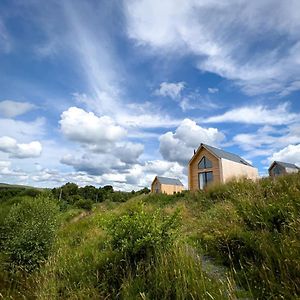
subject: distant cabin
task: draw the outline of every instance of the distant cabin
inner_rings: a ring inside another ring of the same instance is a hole
[[[180,180],[172,178],[163,177],[159,176],[156,176],[153,181],[151,187],[151,193],[159,193],[172,194],[183,191],[184,187]]]
[[[243,178],[256,179],[259,177],[257,168],[255,168],[249,163],[239,156],[235,154],[204,144],[201,144],[189,162],[188,167],[188,179],[189,189],[193,191],[203,189],[207,186],[213,183],[215,184],[224,183],[233,178]]]
[[[269,175],[270,177],[274,177],[291,173],[296,173],[300,171],[300,168],[298,167],[294,164],[283,162],[278,161],[274,161],[269,168]]]

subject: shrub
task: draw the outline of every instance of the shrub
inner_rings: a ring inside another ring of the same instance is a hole
[[[122,254],[124,258],[129,259],[130,262],[135,263],[152,255],[159,249],[165,249],[172,245],[175,238],[179,222],[179,212],[177,211],[173,214],[169,216],[164,216],[160,210],[158,210],[153,213],[146,212],[142,208],[130,212],[120,217],[113,218],[108,224],[107,228],[110,235],[110,245],[112,249]]]
[[[34,269],[47,258],[53,242],[57,224],[58,207],[56,203],[46,198],[40,198],[33,199],[25,199],[18,204],[13,206],[10,210],[2,225],[3,229],[1,232],[1,240],[5,242],[2,245],[2,250],[5,256],[6,265],[11,269],[21,268],[30,271]]]
[[[90,200],[79,199],[79,200],[75,202],[75,206],[78,208],[84,209],[87,210],[91,210],[93,206],[93,202]]]

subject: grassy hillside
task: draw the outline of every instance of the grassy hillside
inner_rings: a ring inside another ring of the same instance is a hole
[[[24,185],[10,184],[4,183],[0,183],[0,188],[22,188],[26,189],[24,188],[29,189],[38,189],[40,188],[36,188],[31,186]]]
[[[274,181],[264,179],[256,183],[249,181],[232,182],[225,185],[213,187],[206,192],[192,193],[187,192],[171,196],[163,195],[138,195],[124,202],[111,201],[117,197],[110,197],[102,202],[94,204],[92,210],[79,209],[74,206],[62,207],[50,194],[43,194],[33,198],[8,199],[0,203],[5,210],[0,219],[1,249],[0,261],[1,265],[0,286],[1,294],[4,298],[47,299],[299,299],[300,292],[300,174],[280,178]]]

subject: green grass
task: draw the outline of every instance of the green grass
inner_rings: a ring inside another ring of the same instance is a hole
[[[5,257],[0,254],[0,283],[1,293],[4,298],[57,299],[300,299],[300,173],[279,178],[275,180],[265,179],[255,182],[244,180],[213,187],[206,192],[192,193],[186,192],[172,196],[162,195],[140,195],[125,202],[105,201],[94,206],[93,210],[89,213],[81,209],[72,208],[60,213],[59,220],[61,224],[47,260],[32,272],[21,271],[13,276],[3,269]],[[3,211],[9,211],[14,201],[2,203]],[[1,219],[6,218],[3,212]]]

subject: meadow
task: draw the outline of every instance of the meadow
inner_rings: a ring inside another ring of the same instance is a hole
[[[267,178],[254,182],[246,180],[234,181],[224,185],[213,186],[204,192],[191,193],[187,191],[170,196],[149,194],[149,189],[127,193],[114,191],[110,186],[97,189],[91,186],[81,188],[71,183],[53,190],[38,190],[27,188],[5,186],[0,188],[0,297],[7,299],[300,299],[300,173],[271,180]]]

